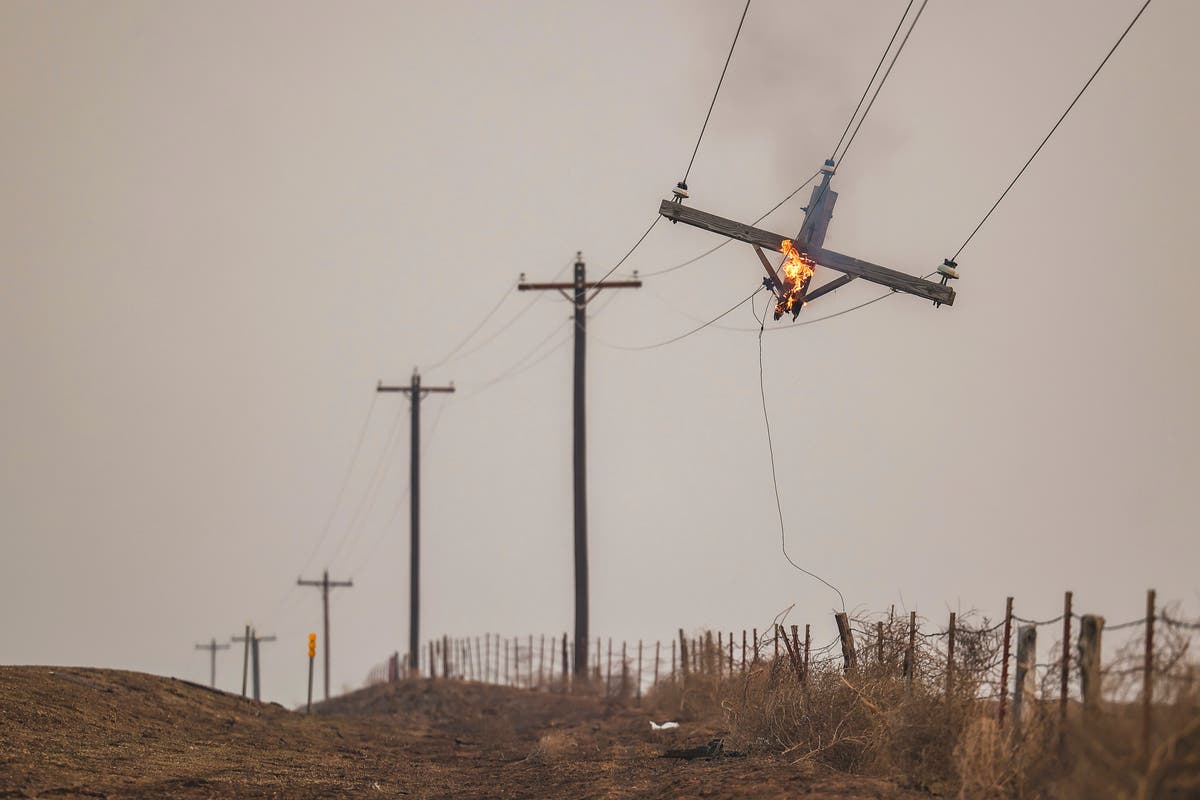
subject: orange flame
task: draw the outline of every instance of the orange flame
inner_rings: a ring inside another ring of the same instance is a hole
[[[781,243],[780,252],[785,255],[785,259],[781,267],[781,271],[786,278],[785,293],[780,297],[775,310],[775,315],[777,319],[784,313],[796,313],[795,306],[799,301],[801,292],[813,275],[816,264],[806,255],[797,251],[791,240],[784,239]]]

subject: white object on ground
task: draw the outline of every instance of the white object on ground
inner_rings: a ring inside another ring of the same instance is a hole
[[[669,730],[679,728],[679,723],[674,721],[668,721],[661,724],[655,723],[654,721],[650,721],[651,730],[657,731],[660,730]]]

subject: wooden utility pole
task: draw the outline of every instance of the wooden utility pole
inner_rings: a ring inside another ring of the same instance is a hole
[[[353,587],[352,580],[340,581],[330,581],[328,570],[324,570],[322,580],[311,580],[297,579],[297,585],[319,587],[322,593],[323,617],[323,657],[324,697],[326,701],[330,699],[330,658],[329,592],[331,588],[340,587]]]
[[[259,636],[254,628],[249,628],[248,634],[244,637],[235,636],[230,638],[235,642],[246,642],[249,649],[249,657],[251,662],[252,682],[252,696],[255,701],[261,700],[261,690],[259,648],[259,642],[272,642],[276,640],[276,635]]]
[[[942,282],[935,282],[825,249],[823,244],[838,194],[828,186],[836,169],[834,161],[826,161],[822,171],[822,182],[814,188],[801,230],[795,240],[758,228],[684,206],[682,202],[686,194],[677,194],[675,199],[662,201],[659,211],[661,216],[753,245],[767,273],[766,281],[780,299],[775,315],[776,320],[786,311],[795,317],[806,304],[858,278],[933,301],[937,305],[953,305],[956,293],[946,283],[957,276],[956,265],[948,260],[938,269]],[[789,253],[808,267],[797,271],[796,282],[770,265],[762,249],[774,252]],[[810,291],[809,284],[817,265],[843,273],[838,278]]]
[[[201,650],[206,650],[210,651],[210,687],[215,689],[215,675],[216,653],[219,650],[223,650],[230,649],[231,645],[227,643],[219,645],[214,636],[209,643],[203,644],[196,644],[194,649]]]
[[[419,372],[414,368],[409,386],[388,386],[380,382],[377,386],[377,392],[400,392],[408,394],[411,402],[410,466],[410,588],[409,667],[415,674],[418,670],[419,632],[420,541],[419,525],[420,519],[420,472],[419,465],[420,409],[422,397],[430,393],[453,393],[455,389],[452,383],[448,386],[422,386]]]
[[[581,253],[577,252],[574,267],[574,281],[567,283],[527,283],[522,275],[517,289],[521,291],[557,291],[574,304],[573,439],[574,510],[575,651],[574,671],[577,676],[586,677],[589,636],[589,602],[587,546],[586,447],[585,403],[586,399],[586,306],[602,289],[641,288],[641,280],[620,280],[589,283],[586,279],[586,269]]]

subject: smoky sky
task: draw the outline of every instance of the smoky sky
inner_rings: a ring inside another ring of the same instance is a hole
[[[334,687],[353,686],[408,638],[408,401],[373,389],[423,368],[425,380],[459,388],[423,404],[423,629],[429,635],[560,633],[571,629],[571,307],[555,294],[510,294],[474,340],[434,368],[518,279],[551,280],[581,252],[595,278],[630,249],[686,167],[743,5],[725,2],[5,3],[0,10],[2,305],[2,662],[114,666],[206,680],[208,660],[192,644],[237,633],[248,621],[280,639],[263,647],[265,694],[287,704],[303,698],[305,634],[320,629],[319,593],[293,585],[326,569],[356,584],[333,595]],[[937,627],[951,610],[998,616],[1009,594],[1023,617],[1054,617],[1068,588],[1080,608],[1119,621],[1139,615],[1145,588],[1200,615],[1195,579],[1198,460],[1197,277],[1190,239],[1198,187],[1195,5],[1155,2],[1027,173],[959,258],[958,302],[946,309],[902,295],[814,325],[767,325],[761,359],[789,555],[840,588],[851,610],[915,610]],[[762,272],[750,247],[737,243],[635,290],[605,291],[589,309],[588,415],[592,632],[605,638],[667,640],[676,630],[764,628],[785,608],[821,642],[832,636],[837,596],[784,561],[760,397],[758,324],[749,305],[677,344],[639,351],[709,320],[755,289]],[[833,181],[839,193],[827,247],[919,275],[956,250],[1111,46],[1139,4],[1123,2],[931,2]],[[905,4],[754,1],[689,179],[694,207],[749,222],[787,195],[829,156]],[[619,272],[662,270],[718,244],[716,235],[661,222]],[[858,281],[810,305],[801,321],[872,300],[880,289]],[[806,190],[762,223],[785,235],[799,229]],[[221,654],[218,685],[237,688],[235,656]]]

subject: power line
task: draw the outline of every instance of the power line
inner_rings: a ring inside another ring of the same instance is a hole
[[[751,0],[747,0],[740,19],[723,68],[707,113],[683,179],[685,185],[702,140],[727,70],[750,4]]]
[[[686,332],[670,339],[647,345],[635,346],[628,346],[615,344],[598,340],[605,346],[615,349],[634,351],[649,350],[675,343],[696,333],[708,327],[726,316],[744,304],[765,288],[760,285],[750,294],[717,316]]]
[[[858,113],[882,65],[912,6],[913,0],[909,1],[885,49],[881,55],[878,63],[862,94],[837,143],[830,158],[834,159]]]
[[[440,359],[424,367],[427,371],[442,365],[451,360],[457,352],[471,340],[497,312],[516,288],[516,282],[512,282],[506,289],[492,308],[479,322],[456,346]]]
[[[781,550],[785,559],[797,570],[819,581],[837,594],[841,603],[843,614],[846,610],[844,597],[838,588],[822,577],[802,567],[793,560],[787,552],[786,531],[776,471],[775,461],[768,409],[765,395],[762,338],[765,327],[765,317],[771,307],[768,303],[764,308],[760,324],[758,339],[758,355],[760,395],[769,451],[771,471],[780,530],[780,538]]]
[[[1108,52],[1060,117],[1032,154],[950,260],[955,261],[961,253],[1018,181],[1083,95],[1137,22],[1152,0],[1146,0],[1112,47]]]
[[[378,398],[376,393],[372,393],[371,402],[357,437],[352,456],[342,480],[333,506],[325,522],[320,535],[300,572],[307,571],[320,548],[324,544],[343,499],[353,470],[357,463],[369,424]]]
[[[464,400],[482,393],[493,386],[515,377],[539,363],[566,343],[569,335],[563,336],[561,341],[552,348],[534,359],[539,350],[556,335],[568,327],[567,323],[562,323],[554,328],[532,348],[507,368],[471,391],[463,395],[461,399]]]
[[[662,218],[661,215],[656,215],[653,221],[650,225],[641,235],[635,243],[617,263],[598,281],[594,285],[594,290],[585,302],[590,302],[599,292],[604,286],[605,282],[632,254],[641,244]]]
[[[913,31],[928,1],[923,0],[908,30],[893,56],[871,99],[854,129],[842,152],[840,159],[844,160],[863,123],[869,114],[874,103]],[[899,22],[903,23],[904,17]],[[907,15],[907,7],[904,15]],[[887,49],[884,53],[886,57]]]

